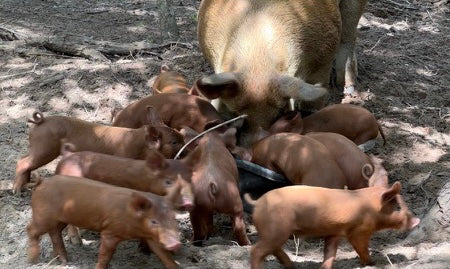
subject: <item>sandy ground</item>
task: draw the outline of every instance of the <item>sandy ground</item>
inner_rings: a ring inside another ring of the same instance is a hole
[[[80,1],[42,0],[21,1],[2,0],[0,9],[0,131],[0,268],[91,268],[95,265],[98,249],[98,233],[83,231],[83,246],[74,246],[66,242],[70,262],[65,266],[60,266],[58,261],[52,260],[51,245],[47,236],[43,236],[41,263],[30,267],[26,261],[27,238],[25,228],[30,218],[30,193],[26,192],[19,197],[13,196],[10,190],[17,160],[28,151],[28,126],[25,120],[37,109],[48,115],[69,115],[96,122],[109,123],[110,109],[117,103],[124,105],[149,93],[148,80],[158,73],[160,65],[164,63],[185,75],[190,83],[203,74],[210,74],[212,70],[202,57],[196,38],[196,14],[199,2],[194,0],[174,0],[174,9],[181,35],[178,42],[125,56],[106,55],[105,61],[56,54],[48,47],[23,41],[30,38],[59,38],[71,43],[94,47],[102,42],[163,44],[159,39],[157,1],[127,0]],[[412,234],[386,231],[377,233],[371,241],[371,253],[377,267],[420,268],[450,268],[450,220],[448,188],[450,175],[449,148],[450,95],[449,2],[425,0],[383,0],[370,2],[359,26],[360,34],[357,49],[359,64],[359,89],[368,96],[363,105],[378,117],[387,135],[388,144],[383,148],[380,143],[370,152],[384,159],[391,181],[401,181],[406,202],[414,213],[423,220],[418,230]],[[231,224],[228,218],[217,217],[215,223],[217,235],[206,242],[205,247],[195,247],[190,244],[191,228],[187,214],[179,214],[179,218],[184,246],[175,256],[183,268],[249,268],[249,247],[238,247],[231,236]],[[163,268],[156,256],[137,252],[137,242],[130,241],[120,244],[109,268]],[[318,268],[321,262],[323,244],[319,239],[300,240],[297,245],[292,239],[285,246],[299,268]],[[334,268],[353,268],[359,266],[357,255],[347,243],[341,243]],[[56,161],[38,170],[41,175],[50,175],[53,171]],[[272,256],[266,264],[266,268],[282,268]],[[338,102],[340,98],[338,90],[332,90],[333,101]],[[257,238],[249,227],[250,238],[254,243]]]

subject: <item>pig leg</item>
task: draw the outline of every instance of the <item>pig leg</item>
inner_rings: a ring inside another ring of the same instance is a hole
[[[344,94],[352,95],[354,92],[354,86],[356,85],[357,69],[357,64],[355,52],[355,47],[357,32],[357,25],[366,5],[367,0],[341,0],[339,6],[341,14],[342,26],[342,31],[340,45],[336,57],[336,81],[338,85],[344,87]]]
[[[18,194],[20,193],[24,185],[30,181],[30,175],[31,171],[40,167],[48,163],[54,159],[59,155],[58,150],[52,150],[52,152],[42,151],[42,153],[40,154],[33,152],[22,158],[17,162],[16,169],[16,177],[14,181],[13,187],[13,191]]]
[[[28,262],[34,264],[38,262],[40,254],[40,236],[45,233],[47,232],[45,231],[40,231],[34,223],[32,221],[27,227],[27,232],[29,240],[28,255]]]
[[[69,239],[71,243],[71,244],[76,245],[80,245],[82,244],[81,237],[79,231],[79,229],[75,226],[69,224],[67,227],[67,231]]]
[[[371,264],[369,252],[369,244],[370,236],[365,235],[361,234],[356,234],[348,237],[348,239],[351,244],[355,250],[358,254],[360,258],[361,263],[363,266]]]
[[[293,264],[287,256],[282,249],[283,244],[289,239],[289,233],[281,232],[279,231],[285,231],[289,232],[289,229],[283,230],[287,227],[261,227],[261,230],[255,222],[260,237],[259,241],[252,247],[251,252],[251,269],[258,269],[262,267],[262,264],[265,257],[271,254],[275,255],[286,268],[294,268]],[[270,220],[266,220],[266,225],[269,226],[274,225]]]
[[[286,268],[291,269],[295,269],[295,265],[294,264],[290,259],[289,257],[282,248],[278,248],[280,249],[275,250],[273,254],[283,265]]]
[[[102,233],[101,236],[101,241],[99,253],[98,257],[98,261],[95,268],[98,269],[103,269],[107,268],[108,264],[111,259],[112,255],[113,255],[118,243],[122,240],[121,239],[113,236],[111,235],[107,235]]]
[[[158,243],[153,241],[154,240],[147,240],[147,242],[150,248],[161,261],[164,264],[165,268],[171,269],[174,268],[179,268],[178,264],[175,262],[171,256],[170,252],[162,248]]]
[[[321,268],[330,269],[331,269],[336,256],[338,245],[339,245],[340,237],[328,237],[325,239],[324,254],[324,260],[322,266],[321,264]]]
[[[212,213],[205,209],[205,210],[198,208],[200,207],[195,207],[190,213],[190,217],[193,230],[193,236],[192,241],[195,246],[200,246],[202,245],[202,241],[207,239],[208,234],[210,227],[209,229],[208,219],[212,219],[213,215]]]
[[[246,233],[246,229],[245,224],[243,218],[243,212],[239,213],[241,214],[237,214],[234,216],[234,220],[233,227],[234,236],[238,241],[239,245],[243,246],[245,245],[249,245],[250,243]]]
[[[61,234],[62,231],[66,225],[63,223],[59,223],[57,226],[49,231],[49,235],[51,239],[53,246],[54,257],[55,256],[59,256],[59,260],[63,265],[67,263],[67,254],[63,241]]]

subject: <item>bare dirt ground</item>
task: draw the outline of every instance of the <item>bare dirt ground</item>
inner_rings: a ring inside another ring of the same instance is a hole
[[[30,267],[26,261],[27,238],[25,228],[31,215],[29,191],[19,197],[13,196],[10,190],[17,160],[28,151],[28,126],[25,120],[37,109],[48,115],[69,115],[96,122],[109,123],[110,111],[116,102],[124,105],[149,93],[148,80],[157,73],[164,62],[187,77],[189,82],[213,71],[203,58],[196,39],[196,16],[199,0],[173,0],[181,37],[173,43],[159,42],[158,13],[155,0],[112,0],[92,1],[32,0],[28,1],[2,0],[0,6],[0,154],[0,268],[91,268],[95,265],[98,249],[98,234],[86,231],[82,234],[84,246],[73,246],[66,242],[70,261],[67,266],[58,266],[59,262],[52,259],[51,245],[47,236],[43,236],[41,263]],[[368,98],[363,105],[377,115],[387,135],[388,144],[383,148],[379,143],[371,152],[384,159],[391,183],[397,180],[401,181],[406,202],[414,213],[423,220],[420,227],[410,234],[389,231],[376,234],[371,242],[371,253],[377,267],[420,268],[450,268],[450,157],[449,153],[450,89],[450,4],[448,0],[371,0],[360,23],[357,50],[359,65],[359,88]],[[239,247],[232,241],[230,221],[226,218],[216,219],[217,236],[207,241],[204,248],[195,247],[190,244],[191,229],[187,214],[179,214],[184,247],[175,256],[183,268],[249,268],[249,247]],[[137,243],[133,241],[120,244],[111,262],[110,268],[163,268],[156,256],[137,252]],[[285,246],[300,268],[316,268],[320,266],[322,255],[322,241],[309,239],[296,244],[291,239]],[[359,266],[357,255],[347,243],[341,243],[334,268],[350,268]],[[41,175],[51,175],[55,166],[54,162],[38,170]],[[282,268],[278,262],[270,258],[265,268]],[[340,98],[338,90],[332,90],[333,101],[338,102]],[[68,51],[69,44],[77,44],[78,51]],[[254,243],[257,235],[249,235]],[[65,56],[58,52],[62,49],[66,51]]]

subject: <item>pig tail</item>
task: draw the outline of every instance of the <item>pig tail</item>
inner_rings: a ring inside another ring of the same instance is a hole
[[[364,164],[361,170],[363,176],[368,182],[371,176],[372,176],[374,172],[374,168],[372,164],[367,163],[365,164]]]
[[[38,111],[37,111],[32,114],[32,118],[27,120],[28,122],[33,123],[38,125],[42,123],[44,121],[44,117],[42,113]]]

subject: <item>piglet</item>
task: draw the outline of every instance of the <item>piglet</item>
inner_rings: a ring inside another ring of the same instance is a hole
[[[294,184],[302,184],[312,186],[343,189],[349,183],[334,157],[326,147],[318,141],[312,138],[294,133],[280,133],[268,136],[258,141],[252,146],[251,155],[252,162],[282,174]]]
[[[61,149],[62,158],[56,167],[55,174],[88,178],[94,180],[103,182],[114,185],[146,192],[151,192],[160,195],[165,195],[173,191],[174,201],[174,208],[182,210],[191,210],[193,206],[194,200],[191,184],[192,169],[198,160],[200,153],[191,154],[182,160],[173,160],[165,159],[163,155],[156,150],[150,151],[145,160],[137,160],[104,154],[87,151],[79,152],[73,152],[74,148],[73,144],[65,143]],[[70,240],[73,244],[82,244],[78,230],[69,224],[68,233]]]
[[[240,245],[248,245],[250,242],[246,234],[245,224],[243,218],[243,206],[238,187],[238,170],[234,158],[228,150],[226,145],[235,144],[236,140],[235,134],[237,129],[231,128],[222,133],[213,131],[204,135],[199,141],[198,145],[193,151],[201,151],[201,157],[196,167],[193,172],[192,181],[192,186],[195,198],[194,207],[190,213],[190,217],[193,229],[193,241],[195,245],[201,245],[201,240],[205,239],[212,233],[213,227],[213,213],[220,213],[232,216],[234,235]]]
[[[178,268],[169,251],[177,250],[181,245],[174,212],[168,203],[160,196],[152,194],[115,186],[88,179],[57,175],[45,180],[39,179],[31,199],[32,219],[27,228],[29,240],[28,258],[30,263],[38,262],[40,252],[39,237],[48,232],[52,242],[55,255],[59,255],[61,263],[67,263],[67,253],[61,235],[61,231],[68,223],[87,229],[100,232],[101,238],[100,248],[96,269],[106,268],[115,250],[118,243],[124,240],[144,238],[155,254],[159,257],[166,268]]]
[[[305,134],[305,136],[316,140],[324,145],[340,168],[346,179],[346,185],[350,190],[364,188],[369,186],[369,180],[374,171],[373,164],[370,157],[359,149],[356,144],[344,136],[336,133],[322,132],[313,132]]]
[[[263,259],[272,253],[286,268],[296,268],[282,248],[291,235],[319,237],[325,238],[324,257],[322,268],[331,268],[336,255],[339,242],[342,237],[347,238],[358,254],[363,265],[370,264],[370,259],[368,246],[371,235],[378,230],[387,229],[409,230],[420,224],[420,219],[414,217],[405,204],[400,193],[401,186],[398,181],[389,188],[385,187],[372,187],[355,190],[340,190],[317,187],[303,186],[290,186],[270,191],[254,202],[248,194],[243,195],[247,201],[254,205],[253,216],[253,222],[258,232],[259,238],[257,242],[251,249],[251,269],[258,269],[262,267]],[[398,205],[401,210],[395,210]]]
[[[29,153],[17,162],[16,171],[16,175],[13,188],[16,193],[20,193],[22,188],[30,179],[30,172],[48,163],[58,157],[63,141],[74,144],[77,150],[83,151],[85,150],[135,159],[145,159],[149,150],[156,149],[162,153],[166,158],[172,158],[184,144],[184,138],[181,133],[167,126],[160,125],[156,126],[152,126],[152,119],[157,118],[156,111],[152,109],[146,109],[150,124],[138,129],[133,129],[108,126],[89,122],[70,117],[58,116],[54,116],[44,117],[42,113],[38,112],[33,113],[33,118],[28,120],[35,125],[30,129],[29,138]]]
[[[273,123],[269,130],[270,133],[289,132],[304,134],[311,132],[332,132],[341,134],[351,140],[358,145],[362,144],[377,137],[379,132],[384,140],[383,145],[386,143],[385,136],[381,127],[374,115],[364,108],[359,106],[348,104],[335,104],[326,107],[302,119],[299,112],[287,114],[283,116]]]
[[[206,100],[198,96],[176,93],[167,93],[148,96],[134,102],[116,113],[113,118],[112,125],[116,126],[132,128],[138,128],[148,123],[146,115],[147,106],[154,107],[158,112],[163,123],[178,130],[182,129],[183,126],[187,126],[199,132],[203,131],[206,124],[211,121],[218,120],[222,121],[221,117],[214,107]]]
[[[179,73],[175,71],[171,71],[167,65],[161,65],[161,72],[156,78],[153,83],[152,88],[154,94],[169,93],[173,93],[188,94],[190,90],[187,84],[185,77]]]

